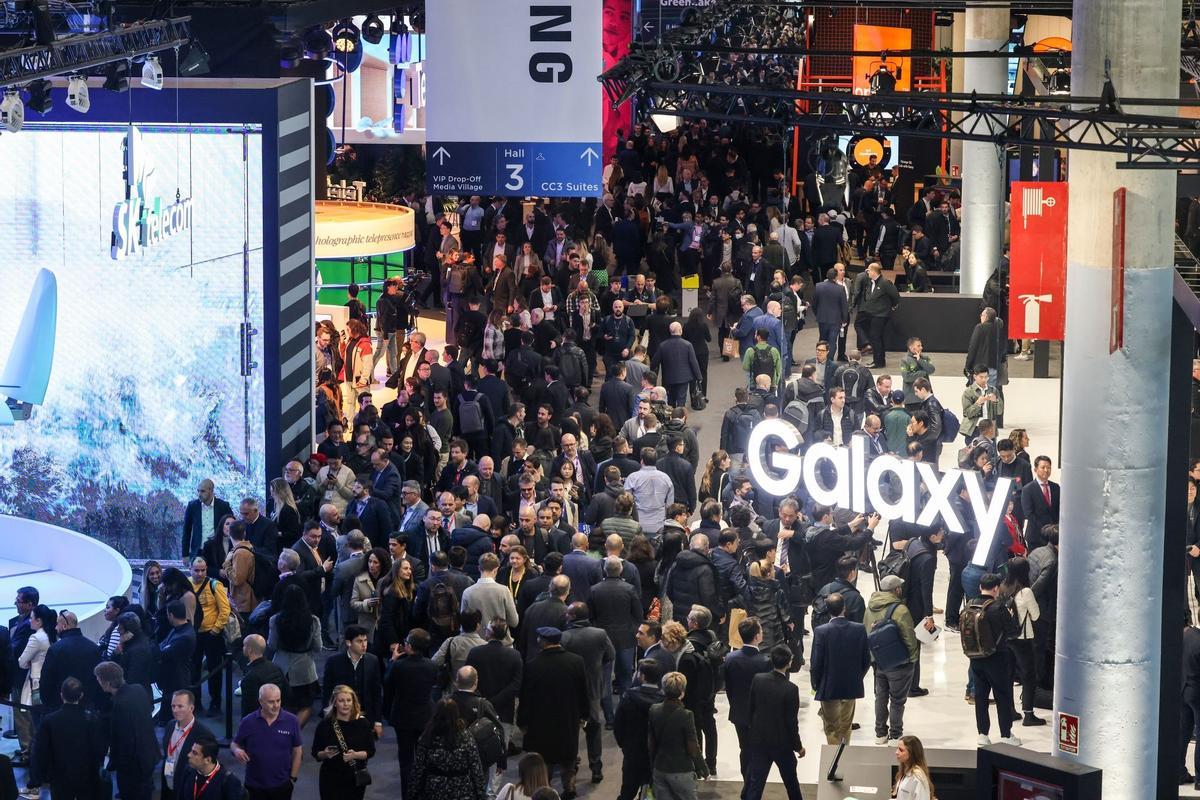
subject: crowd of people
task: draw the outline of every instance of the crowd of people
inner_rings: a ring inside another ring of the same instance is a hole
[[[728,132],[697,123],[661,137],[640,126],[620,142],[599,201],[413,203],[425,217],[416,258],[432,277],[428,300],[445,308],[445,345],[437,349],[414,324],[403,280],[390,280],[372,315],[354,305],[345,331],[323,322],[316,330],[319,435],[314,450],[270,482],[266,507],[247,497],[235,509],[205,480],[182,520],[181,567],[149,562],[137,601],[110,599],[107,633],[63,662],[72,618],[39,605],[36,590],[23,590],[10,634],[13,694],[33,710],[16,716],[34,793],[41,782],[98,781],[105,752],[124,799],[141,800],[157,785],[169,796],[279,798],[290,797],[305,757],[320,762],[320,797],[362,797],[382,769],[374,754],[387,725],[395,738],[401,787],[407,798],[574,798],[580,778],[603,783],[606,729],[622,752],[619,798],[633,800],[649,784],[659,800],[695,797],[696,781],[717,775],[717,693],[726,693],[746,800],[759,798],[772,767],[780,771],[790,798],[798,798],[800,670],[806,664],[828,744],[850,740],[867,673],[874,671],[874,741],[897,751],[897,798],[934,796],[922,745],[903,725],[907,700],[922,696],[920,637],[938,631],[933,586],[939,550],[949,564],[944,629],[959,634],[971,666],[964,679],[982,745],[990,741],[989,697],[994,699],[1001,740],[1019,745],[1012,726],[1045,724],[1033,711],[1052,683],[1059,497],[1047,457],[1032,457],[1023,430],[1002,436],[1004,361],[1010,351],[998,307],[984,306],[965,361],[963,396],[941,402],[929,381],[936,368],[915,338],[889,374],[883,335],[900,297],[892,277],[903,254],[909,289],[919,265],[955,244],[958,222],[941,190],[926,192],[903,231],[881,170],[863,169],[849,208],[822,207],[793,196],[770,159],[748,164]],[[965,529],[882,520],[814,502],[802,483],[793,495],[773,496],[747,468],[749,432],[768,418],[789,421],[807,446],[861,439],[868,460],[886,453],[935,465],[947,445],[990,495],[1003,477],[1014,487],[998,531],[979,531],[966,491],[950,499]],[[712,393],[724,405],[718,450],[703,454],[691,417],[707,405],[709,365],[740,362],[744,379]],[[239,703],[232,752],[243,774],[219,763],[215,741],[195,721]],[[56,719],[97,718],[89,768],[76,774],[54,768],[68,738],[93,729]],[[681,276],[701,275],[702,303],[679,315]],[[812,356],[795,352],[796,333],[814,319],[820,337]],[[224,696],[221,673],[229,657],[241,677],[238,697]],[[994,544],[972,561],[980,538]]]

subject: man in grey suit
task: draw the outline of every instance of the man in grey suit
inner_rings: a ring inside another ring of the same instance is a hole
[[[357,615],[352,612],[350,604],[354,581],[366,568],[365,552],[367,540],[365,534],[359,530],[354,530],[347,533],[345,542],[346,558],[340,558],[335,567],[332,581],[331,594],[335,600],[336,618],[335,624],[339,632],[356,620]]]
[[[410,480],[403,483],[400,492],[402,505],[398,517],[398,530],[409,535],[411,542],[413,536],[421,534],[424,526],[424,518],[429,507],[421,498],[421,485],[416,481]]]
[[[501,564],[496,554],[487,551],[479,557],[480,579],[463,592],[461,598],[461,612],[479,610],[482,619],[491,620],[501,619],[506,622],[508,630],[515,628],[520,622],[514,599],[510,589],[496,582],[496,575]],[[511,645],[511,637],[504,642]]]

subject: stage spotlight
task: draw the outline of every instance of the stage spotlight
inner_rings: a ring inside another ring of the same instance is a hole
[[[650,119],[660,133],[665,134],[673,133],[678,127],[680,122],[680,118],[674,114],[660,113],[650,114]]]
[[[310,59],[323,61],[330,56],[334,47],[333,39],[325,29],[318,27],[314,27],[305,32],[303,39],[304,55]]]
[[[147,56],[142,69],[142,80],[141,84],[144,88],[148,88],[158,90],[162,90],[164,77],[162,68],[158,56]]]
[[[361,46],[359,30],[350,18],[344,18],[333,29],[332,34],[335,51],[339,54],[348,56],[359,50]]]
[[[27,88],[30,94],[29,109],[40,115],[44,115],[50,112],[53,107],[53,100],[51,94],[51,85],[49,80],[43,79],[31,81]]]
[[[74,75],[68,77],[67,102],[69,107],[80,113],[87,113],[90,108],[89,90],[86,77],[79,75]]]
[[[1069,95],[1071,91],[1071,74],[1070,69],[1053,69],[1048,72],[1045,81],[1046,88],[1049,94],[1060,95]]]
[[[902,70],[901,66],[896,66],[894,72],[886,61],[886,55],[879,62],[875,72],[868,76],[870,89],[872,94],[890,94],[894,92]]]
[[[127,61],[122,60],[110,64],[107,70],[105,81],[102,87],[106,90],[116,92],[124,92],[128,90],[129,86],[129,65]]]
[[[373,13],[367,16],[361,28],[361,33],[362,39],[371,44],[376,45],[381,42],[385,32],[385,27],[383,22],[377,14]]]
[[[193,77],[208,74],[210,70],[209,55],[199,40],[193,39],[189,44],[185,45],[182,56],[178,60],[178,73],[180,77]]]
[[[0,103],[0,124],[10,132],[19,132],[23,127],[25,114],[24,107],[19,91],[15,89],[7,89],[4,94],[4,99]]]

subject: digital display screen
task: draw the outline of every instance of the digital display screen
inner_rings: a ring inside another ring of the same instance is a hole
[[[1023,776],[1003,770],[998,772],[998,800],[1063,800],[1065,795],[1062,787],[1054,786]]]
[[[0,369],[24,348],[53,348],[53,362],[43,401],[26,418],[0,428],[0,512],[45,521],[96,537],[133,559],[177,555],[184,509],[203,477],[215,481],[216,493],[234,506],[242,496],[262,496],[264,472],[264,405],[262,373],[262,337],[244,334],[263,329],[262,145],[256,131],[109,126],[27,128],[0,138],[0,161],[6,169],[0,185],[0,286]],[[17,338],[22,316],[40,268],[52,272],[57,289],[57,319],[30,342]]]
[[[838,136],[838,146],[848,157],[851,166],[867,166],[871,155],[876,156],[878,169],[889,170],[900,160],[900,136],[881,136],[873,134],[861,134],[854,136]]]

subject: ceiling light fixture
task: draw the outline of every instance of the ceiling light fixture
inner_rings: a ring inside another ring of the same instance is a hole
[[[385,25],[377,14],[373,13],[367,16],[361,27],[361,35],[363,40],[370,44],[376,45],[380,43],[385,33]]]
[[[158,56],[147,56],[143,65],[141,86],[156,90],[162,90],[164,75]]]

